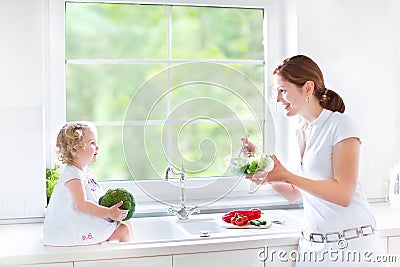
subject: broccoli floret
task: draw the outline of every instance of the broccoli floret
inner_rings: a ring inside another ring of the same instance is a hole
[[[133,215],[135,211],[135,199],[131,193],[126,190],[122,188],[118,188],[114,189],[109,189],[99,200],[99,204],[103,206],[110,207],[116,204],[121,201],[123,201],[123,205],[119,207],[119,209],[128,210],[129,210],[127,216],[122,220],[124,221],[129,220]]]

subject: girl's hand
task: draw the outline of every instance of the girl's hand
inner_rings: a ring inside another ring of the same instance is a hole
[[[123,201],[121,201],[116,204],[110,207],[109,210],[109,218],[116,221],[120,221],[124,219],[127,215],[128,211],[126,210],[122,210],[118,208],[122,205],[123,205]]]

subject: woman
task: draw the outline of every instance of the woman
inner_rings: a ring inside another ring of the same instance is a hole
[[[352,120],[348,116],[343,114],[345,106],[340,96],[333,91],[325,87],[322,72],[316,63],[308,57],[303,55],[298,55],[284,60],[273,72],[273,81],[278,93],[277,102],[281,103],[287,116],[299,115],[302,119],[297,135],[299,143],[302,174],[297,175],[287,170],[280,162],[276,156],[272,156],[275,166],[273,170],[267,174],[260,173],[248,178],[258,184],[269,183],[279,193],[291,202],[297,201],[302,196],[305,216],[302,237],[299,242],[298,259],[297,266],[306,266],[321,265],[325,266],[333,264],[341,266],[360,266],[366,264],[370,266],[386,266],[381,263],[374,263],[375,257],[384,255],[383,244],[378,235],[374,217],[370,210],[368,202],[361,192],[358,180],[360,138]],[[247,152],[254,152],[257,148],[248,140],[247,145]]]

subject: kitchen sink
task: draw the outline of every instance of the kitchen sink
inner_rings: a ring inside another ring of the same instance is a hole
[[[250,229],[239,227],[230,230],[229,224],[223,222],[221,218],[222,214],[206,214],[192,215],[188,220],[180,220],[173,216],[157,217],[134,218],[130,220],[132,224],[135,238],[135,242],[165,242],[191,240],[197,240],[204,237],[210,238],[233,237],[247,236],[256,234],[259,235],[265,235],[286,234],[292,232],[300,233],[301,226],[301,221],[297,218],[284,210],[269,210],[263,212],[261,219],[271,222],[271,226],[268,228],[250,226]]]
[[[135,219],[131,220],[132,225],[134,234],[134,238],[135,242],[160,241],[167,241],[188,239],[188,235],[180,229],[177,226],[173,221],[163,219],[162,217],[155,217],[153,218],[145,218]]]
[[[211,234],[214,233],[222,233],[227,231],[228,230],[220,225],[222,224],[218,223],[215,219],[210,219],[204,218],[206,219],[191,219],[177,222],[177,224],[190,234],[193,235],[198,235],[207,233],[207,232]]]

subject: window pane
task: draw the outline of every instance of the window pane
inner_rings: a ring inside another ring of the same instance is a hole
[[[162,179],[165,174],[165,168],[170,164],[178,168],[184,163],[189,178],[230,175],[225,160],[226,156],[235,155],[241,147],[240,138],[248,133],[258,146],[262,146],[262,133],[265,120],[263,45],[263,11],[256,9],[172,6],[171,13],[167,13],[168,6],[152,5],[66,2],[66,100],[68,121],[81,120],[91,121],[98,125],[100,150],[97,164],[93,166],[99,180]],[[222,64],[194,62],[177,65],[171,59],[185,59],[206,60],[211,59],[258,60],[249,64]],[[169,39],[171,43],[172,58],[168,58]],[[168,32],[168,23],[171,19],[172,29]],[[101,62],[104,58],[112,61]]]
[[[246,64],[248,65],[242,64],[231,64],[227,66],[229,66],[238,71],[242,73],[252,82],[253,82],[262,95],[263,94],[265,93],[263,91],[264,87],[264,74],[265,76],[264,69],[264,64]]]
[[[123,4],[89,3],[76,3],[66,2],[66,59],[165,59],[167,55],[167,25],[166,6]]]
[[[161,143],[161,139],[163,127],[162,125],[149,125],[143,126],[125,125],[123,131],[123,144],[126,161],[130,171],[135,180],[140,180],[157,179],[155,180],[163,179],[165,174],[165,169],[167,168],[168,164],[165,153],[165,148]]]
[[[250,66],[242,65],[228,65],[205,63],[194,63],[174,67],[171,69],[172,89],[169,95],[170,105],[170,111],[169,118],[178,120],[180,119],[197,116],[207,116],[211,118],[221,119],[252,120],[262,120],[264,112],[264,100],[262,88],[257,86],[257,82],[262,87],[263,73],[259,72],[260,66],[254,65]],[[252,77],[246,76],[246,73],[251,73]]]
[[[263,11],[255,9],[219,8],[174,6],[172,9],[172,53],[173,59],[257,59],[261,60],[264,58],[263,53]]]
[[[129,65],[123,64],[99,65],[95,64],[83,65],[77,65],[67,64],[66,68],[67,118],[68,121],[78,120],[99,121],[123,121],[125,116],[126,109],[134,95],[143,83],[157,72],[166,67],[166,65]],[[137,112],[140,112],[140,106],[137,106]]]
[[[171,153],[168,157],[172,165],[179,167],[184,163],[188,178],[193,177],[206,177],[232,175],[228,170],[226,158],[237,154],[240,150],[242,144],[240,140],[247,132],[252,136],[252,140],[257,141],[262,139],[262,126],[254,122],[244,122],[232,123],[213,121],[215,122],[202,123],[193,119],[190,123],[172,126],[171,136],[172,141],[171,146]]]
[[[125,125],[123,132],[123,144],[126,160],[134,178],[137,180],[156,179],[162,179],[165,174],[165,169],[169,164],[178,168],[183,164],[187,172],[187,178],[231,175],[228,170],[225,158],[231,155],[236,155],[239,151],[241,147],[241,143],[240,138],[248,133],[252,136],[252,140],[258,144],[262,142],[262,126],[257,123],[251,122],[225,123],[192,121],[191,123],[177,124],[150,125],[142,126]],[[119,165],[116,163],[110,165]]]
[[[97,160],[96,164],[91,165],[91,167],[94,171],[99,181],[100,180],[132,180],[125,163],[123,151],[122,134],[122,126],[97,126],[98,132],[98,144],[99,148]]]

